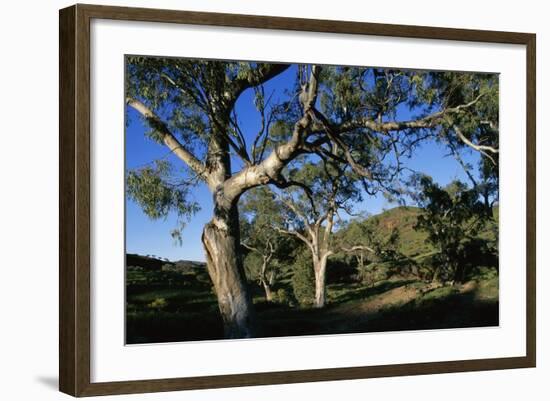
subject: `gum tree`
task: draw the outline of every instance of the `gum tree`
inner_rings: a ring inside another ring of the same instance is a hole
[[[338,252],[333,242],[333,233],[339,212],[352,213],[352,203],[361,201],[361,192],[356,183],[357,176],[347,163],[341,163],[333,159],[340,156],[337,144],[331,143],[330,148],[317,162],[307,159],[294,161],[288,175],[296,182],[303,183],[277,193],[277,199],[284,217],[278,224],[273,226],[278,232],[293,236],[305,244],[310,253],[315,285],[314,307],[321,308],[325,306],[326,298],[326,270],[329,257]]]
[[[241,202],[241,244],[248,252],[245,261],[245,267],[248,274],[258,281],[264,290],[266,301],[273,302],[273,294],[272,290],[275,280],[277,267],[289,262],[295,246],[292,240],[273,229],[273,224],[281,224],[284,217],[281,211],[280,204],[276,202],[274,195],[265,185],[247,192]]]
[[[378,169],[377,158],[370,150],[373,143],[393,149],[396,160],[417,142],[439,135],[451,136],[462,146],[468,146],[492,157],[499,151],[493,145],[482,142],[479,129],[487,99],[494,97],[495,89],[480,74],[438,73],[343,67],[295,66],[249,62],[230,62],[132,56],[126,59],[126,105],[141,116],[149,138],[165,148],[181,162],[179,170],[163,163],[128,172],[128,193],[151,218],[168,217],[173,210],[183,220],[197,209],[188,196],[191,186],[199,182],[205,183],[213,198],[212,220],[204,227],[202,238],[208,269],[217,296],[227,338],[250,337],[254,335],[254,315],[243,269],[239,233],[238,201],[242,194],[254,187],[271,184],[284,189],[298,184],[284,174],[285,167],[302,154],[319,155],[347,165],[367,183]],[[236,111],[236,103],[245,91],[254,91],[254,107],[261,117],[261,126],[257,133],[243,132]],[[264,85],[291,68],[296,78],[285,99],[276,102],[264,95]],[[409,119],[397,120],[397,111],[400,106],[414,111]],[[341,155],[328,155],[331,142],[339,147]],[[456,129],[463,125],[469,129]],[[488,126],[496,122],[490,119]]]
[[[436,183],[429,176],[420,176],[419,181],[420,193],[418,197],[419,204],[422,208],[423,212],[418,218],[415,229],[424,230],[428,235],[428,241],[439,251],[435,257],[436,264],[432,278],[433,282],[440,281],[442,277],[453,282],[463,282],[467,273],[465,263],[466,250],[470,244],[477,241],[476,236],[485,225],[486,219],[484,204],[475,188],[470,188],[462,182],[454,181],[447,186],[443,188]]]

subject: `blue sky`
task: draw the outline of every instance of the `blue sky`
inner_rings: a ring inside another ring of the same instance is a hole
[[[201,261],[205,260],[200,238],[204,225],[211,219],[212,201],[210,193],[206,186],[202,183],[193,188],[191,197],[200,205],[200,210],[190,219],[182,233],[182,245],[176,244],[170,235],[170,231],[176,226],[176,215],[171,213],[166,219],[152,220],[142,212],[141,207],[130,199],[126,199],[126,252],[131,253],[148,254],[175,260],[183,259]],[[147,128],[133,109],[128,108],[129,122],[126,131],[126,169],[133,169],[164,157],[173,162],[174,166],[180,166],[182,162],[169,153],[167,148],[149,139],[145,134]],[[432,142],[425,142],[406,163],[407,167],[431,175],[435,181],[443,185],[455,179],[465,180],[466,177],[461,167],[453,157],[446,156],[447,152],[442,146]],[[253,105],[253,90],[247,90],[240,98],[236,106],[241,127],[246,136],[254,136],[260,124],[260,118]],[[274,98],[284,98],[283,92],[285,88],[290,88],[295,77],[295,69],[291,68],[268,83],[265,88],[266,95],[273,93]],[[376,214],[395,205],[388,204],[382,196],[365,197],[364,201],[355,206],[356,212],[366,212],[370,214]],[[474,165],[480,157],[477,153],[465,151],[464,160]],[[410,112],[401,107],[397,116],[398,121],[411,118]],[[233,164],[234,171],[241,167],[236,159]]]

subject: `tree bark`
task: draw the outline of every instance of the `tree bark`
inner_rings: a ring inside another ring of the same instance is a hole
[[[264,258],[261,269],[260,274],[260,281],[264,289],[265,293],[266,301],[271,302],[273,299],[273,297],[271,289],[271,283],[267,278],[267,268],[270,261],[272,255],[268,255],[270,256],[264,256]]]
[[[326,271],[327,257],[323,255],[322,257],[314,259],[315,286],[315,293],[314,308],[324,308],[326,301]]]
[[[239,250],[240,241],[238,211],[236,205],[226,208],[216,205],[214,212],[214,217],[205,227],[203,231],[202,240],[206,253],[207,267],[210,276],[217,296],[220,313],[223,320],[225,338],[250,338],[255,336],[255,318],[250,294],[247,285],[241,256]]]
[[[266,301],[268,302],[272,302],[273,300],[273,294],[271,288],[271,287],[268,281],[264,279],[261,280],[265,293]]]

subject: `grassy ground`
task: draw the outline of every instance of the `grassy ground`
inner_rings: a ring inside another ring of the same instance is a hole
[[[359,283],[330,284],[327,289],[328,302],[326,307],[320,310],[277,302],[269,303],[265,301],[259,288],[254,288],[254,302],[258,317],[258,337],[328,334],[489,326],[498,325],[498,277],[494,275],[480,276],[467,283],[459,286],[436,287],[416,279],[394,278],[378,282],[371,286]],[[222,338],[222,327],[215,299],[206,272],[197,269],[186,273],[171,271],[153,271],[141,269],[129,269],[127,277],[127,343],[141,343],[217,339]]]

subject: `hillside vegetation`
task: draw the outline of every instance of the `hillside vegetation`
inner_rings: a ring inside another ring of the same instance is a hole
[[[338,232],[339,236],[345,235],[347,230],[356,225],[374,224],[378,233],[384,236],[389,236],[393,228],[399,233],[398,240],[398,250],[404,255],[412,258],[435,251],[433,247],[427,240],[427,234],[414,228],[418,216],[423,212],[419,207],[401,206],[384,211],[377,215],[371,216],[362,221],[353,221],[349,226]],[[479,235],[479,237],[490,241],[495,241],[494,227],[487,226]],[[498,221],[499,213],[499,209],[497,205],[493,210],[495,221]]]
[[[364,271],[358,265],[358,259],[352,255],[338,255],[329,262],[327,276],[327,306],[322,309],[311,308],[311,277],[306,276],[308,257],[296,257],[294,263],[277,266],[272,301],[268,303],[260,285],[253,277],[249,278],[259,323],[259,336],[283,336],[405,330],[470,327],[498,325],[498,272],[495,266],[477,266],[464,283],[452,285],[432,282],[421,272],[429,269],[429,258],[435,251],[426,239],[426,234],[414,228],[420,209],[411,207],[398,207],[349,225],[337,232],[336,240],[352,234],[361,225],[374,226],[379,237],[384,238],[397,231],[397,262],[369,261],[366,256]],[[204,263],[188,261],[169,262],[155,258],[128,254],[127,259],[127,343],[166,342],[223,338],[223,329],[213,288]],[[478,235],[488,242],[495,242],[494,230],[489,227]]]

